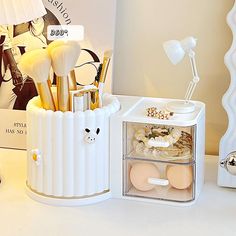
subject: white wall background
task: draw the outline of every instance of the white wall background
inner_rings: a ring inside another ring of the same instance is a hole
[[[120,94],[161,97],[179,98],[183,98],[185,93],[186,88],[191,77],[191,70],[187,56],[179,65],[175,66],[170,63],[163,50],[162,45],[163,42],[170,39],[180,39],[192,35],[198,38],[198,45],[196,49],[197,63],[201,80],[194,95],[193,99],[205,102],[207,106],[207,152],[211,154],[217,154],[220,137],[225,133],[227,125],[227,116],[221,105],[221,99],[228,87],[230,80],[230,76],[224,64],[224,55],[231,45],[232,37],[231,32],[226,23],[226,15],[232,7],[234,2],[233,0],[145,0],[117,0],[117,19],[116,36],[115,57],[114,80],[113,89],[115,94]]]

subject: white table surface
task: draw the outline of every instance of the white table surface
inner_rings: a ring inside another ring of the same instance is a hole
[[[25,193],[26,167],[26,152],[22,151],[0,149],[0,171],[3,181],[0,187],[0,236],[69,236],[110,235],[114,236],[119,235],[136,236],[140,235],[149,236],[178,235],[182,236],[207,235],[219,235],[230,236],[236,235],[236,190],[217,187],[216,183],[217,173],[217,157],[210,156],[206,157],[206,170],[205,185],[202,193],[196,204],[190,207],[175,207],[163,205],[113,199],[96,205],[69,208],[63,207],[55,207],[41,204],[30,199]]]

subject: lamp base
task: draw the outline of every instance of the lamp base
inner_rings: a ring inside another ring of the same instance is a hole
[[[166,107],[167,109],[168,110],[175,113],[184,114],[194,112],[195,108],[195,104],[190,102],[186,103],[185,101],[175,101],[167,103]]]

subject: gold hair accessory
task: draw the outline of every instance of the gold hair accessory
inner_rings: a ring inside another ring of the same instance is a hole
[[[171,119],[169,118],[175,114],[172,112],[170,112],[166,110],[159,110],[155,107],[151,107],[147,109],[147,116],[150,117],[156,118],[159,119],[166,120]]]

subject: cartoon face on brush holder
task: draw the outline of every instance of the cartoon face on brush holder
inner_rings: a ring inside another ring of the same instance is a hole
[[[91,131],[91,130],[87,128],[85,129],[86,135],[85,133],[84,141],[89,144],[92,144],[96,142],[97,136],[98,136],[100,132],[100,128],[96,128],[98,129],[95,131]]]

